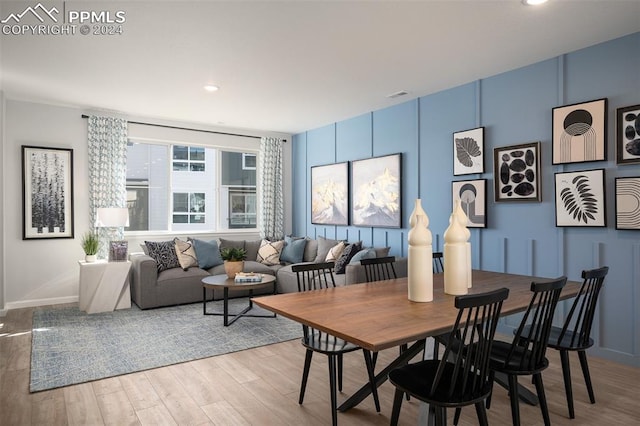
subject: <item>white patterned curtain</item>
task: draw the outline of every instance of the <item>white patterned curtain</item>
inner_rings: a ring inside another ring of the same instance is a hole
[[[127,125],[127,121],[122,119],[96,116],[89,116],[88,121],[88,146],[89,168],[89,201],[90,227],[95,227],[97,208],[108,207],[127,207],[126,202]],[[107,242],[111,240],[121,240],[124,236],[124,228],[96,228],[102,244],[97,258],[106,258],[108,251]]]
[[[262,189],[260,217],[259,223],[261,236],[272,241],[284,238],[284,211],[283,188],[283,140],[278,138],[272,138],[262,137],[260,144],[260,151],[259,160],[261,175],[261,181]]]

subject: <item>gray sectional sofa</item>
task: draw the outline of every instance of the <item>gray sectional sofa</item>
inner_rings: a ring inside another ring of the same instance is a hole
[[[210,275],[225,274],[224,265],[220,264],[203,269],[197,266],[192,266],[186,269],[175,267],[159,271],[158,262],[147,253],[133,253],[129,256],[132,263],[130,279],[132,301],[142,309],[198,302],[202,301],[203,293],[201,279]],[[274,265],[265,265],[257,260],[261,241],[229,240],[222,239],[217,243],[220,249],[233,246],[243,248],[248,252],[243,271],[276,275],[276,293],[297,292],[297,279],[291,268],[292,263],[284,262]],[[321,238],[315,240],[307,238],[300,264],[324,262],[329,249],[340,241]],[[366,282],[364,270],[356,256],[353,262],[346,265],[343,273],[334,274],[337,286]],[[407,258],[397,258],[396,263],[396,272],[399,277],[407,276]],[[369,257],[385,257],[388,253],[388,248],[367,249]],[[222,292],[215,291],[214,299],[222,299]],[[237,292],[231,296],[248,295]]]

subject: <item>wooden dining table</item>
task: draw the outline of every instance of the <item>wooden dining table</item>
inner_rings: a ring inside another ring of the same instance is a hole
[[[405,364],[424,349],[425,339],[449,331],[454,324],[458,311],[453,304],[455,296],[444,293],[444,274],[433,274],[433,302],[418,303],[408,300],[407,277],[319,290],[259,297],[252,299],[256,305],[307,326],[326,332],[374,352],[413,342],[411,346],[377,374],[375,380],[377,386],[383,384],[391,370]],[[505,287],[511,291],[503,304],[501,315],[505,316],[526,310],[531,298],[530,283],[549,281],[553,278],[547,278],[478,270],[472,270],[472,285],[468,293],[473,294],[486,292]],[[345,411],[355,406],[367,397],[372,391],[368,382],[339,407],[339,411]],[[568,281],[561,294],[561,300],[576,296],[580,286],[580,282]]]

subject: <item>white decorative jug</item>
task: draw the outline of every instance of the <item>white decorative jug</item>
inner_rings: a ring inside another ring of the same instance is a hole
[[[426,215],[418,214],[414,225],[408,235],[408,299],[415,302],[429,302],[433,300],[433,282],[432,259],[432,237],[431,232],[426,225],[427,219]]]
[[[468,218],[462,207],[461,201],[457,201],[455,205],[455,214],[456,218],[460,224],[464,227],[465,235],[465,242],[467,258],[466,261],[466,268],[468,276],[467,279],[467,284],[468,288],[472,288],[472,266],[471,249],[471,245],[469,241],[471,233],[467,227],[468,222]]]
[[[446,258],[444,272],[444,290],[446,294],[457,295],[468,294],[468,282],[466,237],[465,228],[461,225],[456,216],[456,209],[455,207],[450,217],[450,225],[444,233],[444,258]]]
[[[412,228],[415,226],[417,219],[417,215],[423,215],[425,218],[425,227],[428,227],[429,223],[429,220],[427,215],[421,205],[421,200],[422,199],[418,198],[415,200],[415,204],[414,209],[411,214],[409,220],[410,227]]]

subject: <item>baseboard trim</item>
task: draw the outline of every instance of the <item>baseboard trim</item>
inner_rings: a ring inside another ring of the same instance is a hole
[[[79,299],[78,296],[69,296],[65,297],[60,297],[44,299],[37,299],[25,300],[17,302],[9,302],[5,304],[5,310],[17,309],[50,305],[64,304],[69,303],[77,303]]]

